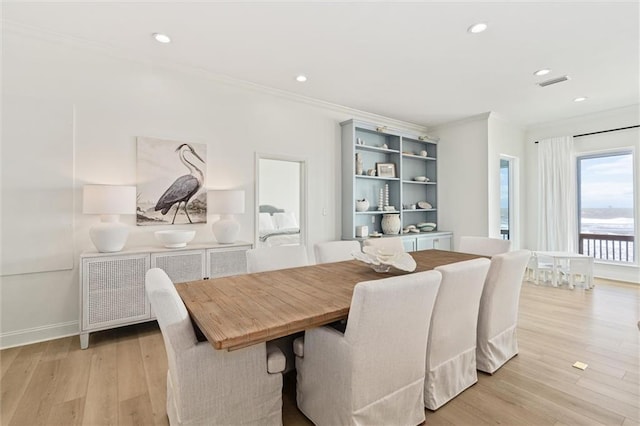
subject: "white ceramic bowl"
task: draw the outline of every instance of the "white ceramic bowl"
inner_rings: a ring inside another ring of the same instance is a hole
[[[427,180],[428,179],[424,176],[417,176],[413,178],[415,180],[413,181],[422,182],[426,182]]]
[[[195,236],[195,230],[163,230],[161,231],[155,231],[155,236],[165,247],[170,248],[178,248],[185,247]]]

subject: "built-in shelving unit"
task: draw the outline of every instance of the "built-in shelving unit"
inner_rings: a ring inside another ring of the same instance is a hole
[[[451,233],[435,231],[416,234],[402,234],[402,228],[424,222],[437,224],[437,142],[408,132],[389,130],[375,124],[354,120],[349,120],[342,123],[342,174],[343,178],[342,215],[342,238],[347,239],[356,239],[356,227],[367,226],[370,234],[374,232],[382,233],[382,219],[384,214],[399,214],[401,223],[401,234],[405,239],[407,249],[417,250],[426,244],[418,244],[417,239],[443,239],[442,248],[446,249],[450,248]],[[395,176],[389,177],[371,176],[379,163],[392,163],[395,169]],[[378,210],[380,191],[384,189],[388,185],[389,205],[395,207],[395,212]],[[356,212],[356,200],[368,199],[370,206],[367,212]],[[357,173],[356,154],[361,159],[363,169],[361,173]],[[418,202],[427,201],[433,208],[418,208]],[[414,179],[421,176],[428,180],[423,182]]]

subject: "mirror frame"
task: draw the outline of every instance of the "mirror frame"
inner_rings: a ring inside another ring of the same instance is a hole
[[[300,230],[300,245],[306,248],[308,239],[308,222],[307,195],[308,191],[307,168],[307,159],[302,157],[256,152],[255,157],[254,202],[254,248],[258,248],[259,236],[259,191],[260,159],[294,162],[300,163],[300,216],[299,220]]]

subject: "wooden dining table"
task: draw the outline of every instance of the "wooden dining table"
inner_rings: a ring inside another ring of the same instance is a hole
[[[214,348],[232,350],[275,339],[347,318],[355,285],[360,282],[407,274],[409,273],[393,269],[387,273],[377,273],[360,261],[353,260],[256,273],[180,283],[175,286],[194,322]],[[483,257],[477,255],[438,250],[427,250],[410,253],[417,265],[415,272],[431,270],[438,266]]]

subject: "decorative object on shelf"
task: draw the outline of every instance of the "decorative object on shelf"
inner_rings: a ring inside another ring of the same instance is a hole
[[[386,205],[388,206],[384,206],[384,211],[393,212],[397,211],[396,210],[395,206],[394,206]]]
[[[438,137],[427,135],[422,135],[424,136],[420,136],[417,138],[421,141],[430,141],[437,142],[441,139]]]
[[[368,169],[367,174],[369,176],[376,176],[376,170],[374,169]]]
[[[166,248],[178,248],[185,247],[195,236],[196,230],[162,230],[160,231],[155,231],[154,234],[157,240],[161,242]]]
[[[209,192],[211,193],[211,212],[217,214],[221,215],[220,220],[214,223],[212,227],[214,235],[218,243],[225,244],[234,243],[237,239],[240,229],[240,225],[235,219],[233,215],[244,213],[245,205],[245,192],[242,190],[214,190]]]
[[[356,140],[356,144],[359,145],[365,145],[365,143],[364,139],[360,138],[357,138]]]
[[[404,204],[403,207],[403,209],[408,210],[415,210],[416,208],[416,204]]]
[[[99,214],[101,222],[91,227],[89,231],[91,240],[98,251],[105,253],[121,251],[125,244],[128,236],[129,230],[128,226],[118,221],[120,214],[134,214],[136,201],[136,186],[96,185],[84,185],[83,190],[83,214]]]
[[[433,208],[431,204],[426,201],[419,201],[417,204],[419,209],[431,209]]]
[[[419,223],[415,226],[419,229],[420,232],[430,232],[436,229],[436,225],[435,223],[425,222],[421,222],[423,223]]]
[[[386,132],[387,126],[378,126],[377,128],[376,126],[376,131],[379,132]]]
[[[403,252],[387,252],[371,246],[363,247],[363,252],[354,251],[352,255],[355,259],[368,265],[377,272],[384,273],[389,271],[391,267],[408,272],[413,272],[417,266],[416,262],[410,254]]]
[[[388,145],[385,143],[380,147],[384,149],[388,149]]]
[[[359,152],[355,154],[355,174],[358,175],[362,175],[363,173],[363,163],[361,153],[359,153]]]
[[[370,205],[368,200],[364,199],[360,200],[356,200],[356,203],[355,208],[357,212],[365,212],[369,209]]]
[[[384,192],[383,188],[380,188],[379,192],[378,203],[378,211],[383,211],[384,203]]]
[[[372,232],[369,236],[372,237],[377,238],[382,236],[383,234],[377,231]]]
[[[390,178],[395,178],[396,176],[396,172],[395,163],[376,163],[376,168],[377,176],[381,177]]]
[[[428,154],[426,150],[421,150],[419,153],[419,155],[423,157],[427,157]]]
[[[202,184],[206,181],[206,144],[187,143],[142,137],[137,137],[137,174],[138,178],[137,191],[137,225],[176,224],[206,223],[207,217],[207,193]],[[185,175],[185,168],[189,173]]]
[[[417,176],[413,178],[414,181],[421,182],[428,182],[429,180],[430,179],[424,176]]]
[[[389,188],[388,184],[385,184],[384,191],[384,206],[387,207],[389,206]]]
[[[401,226],[400,217],[399,213],[388,213],[383,215],[381,222],[381,227],[384,234],[388,235],[399,234]]]
[[[355,233],[356,237],[364,238],[368,236],[369,234],[367,225],[359,225],[361,226],[356,226],[356,228]]]

